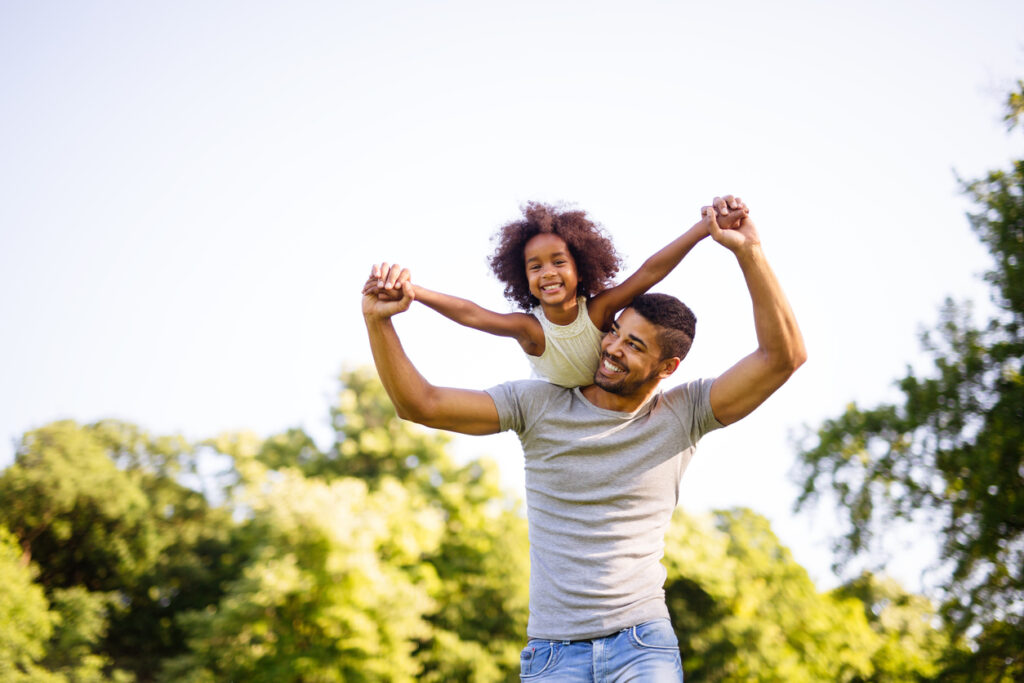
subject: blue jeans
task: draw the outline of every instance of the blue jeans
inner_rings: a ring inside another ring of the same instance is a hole
[[[683,674],[677,638],[668,619],[657,619],[634,626],[604,637],[581,641],[558,641],[530,639],[521,654],[520,681],[556,681],[570,683],[660,683],[664,682],[683,683]]]

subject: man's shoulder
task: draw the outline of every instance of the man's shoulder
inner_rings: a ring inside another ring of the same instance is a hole
[[[713,378],[699,378],[682,382],[669,388],[664,389],[661,393],[661,399],[664,405],[671,407],[675,412],[689,413],[693,410],[709,402],[710,387],[714,380]]]
[[[715,378],[696,378],[683,381],[663,391],[664,394],[690,395],[696,392],[700,392],[706,390],[714,382]]]
[[[570,396],[575,389],[563,387],[541,379],[522,379],[508,381],[485,390],[492,396],[496,393],[525,397],[534,397],[549,396],[554,397],[560,395]]]
[[[663,392],[663,405],[675,413],[688,428],[696,427],[700,434],[722,426],[715,418],[711,409],[710,396],[710,389],[716,378],[700,378],[684,382]]]
[[[500,410],[511,410],[533,412],[538,410],[543,411],[569,405],[575,389],[562,387],[544,380],[534,379],[523,379],[510,381],[497,385],[486,390]]]
[[[573,389],[564,388],[543,380],[526,379],[506,382],[492,387],[486,390],[493,400],[499,415],[501,430],[513,430],[521,433],[526,430],[542,416],[560,412],[571,403]]]

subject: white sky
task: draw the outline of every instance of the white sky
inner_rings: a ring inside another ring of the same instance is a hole
[[[945,295],[985,301],[985,255],[968,228],[953,171],[969,179],[1022,154],[1020,135],[1009,137],[1000,121],[1002,98],[1024,70],[1024,2],[913,2],[346,2],[1,2],[0,19],[0,467],[13,459],[13,441],[24,431],[55,419],[125,418],[158,433],[179,432],[196,439],[239,428],[266,434],[302,425],[323,441],[339,368],[369,362],[358,291],[374,259],[408,263],[417,281],[500,310],[509,309],[486,265],[491,233],[530,199],[573,202],[607,227],[631,269],[698,219],[698,208],[717,194],[738,193],[751,206],[769,257],[804,328],[811,360],[753,417],[705,439],[683,482],[683,505],[692,511],[743,504],[771,517],[775,530],[821,585],[830,585],[825,537],[831,522],[792,516],[790,433],[839,413],[851,399],[869,405],[890,396],[907,363],[921,363],[917,331],[933,322]],[[716,375],[755,347],[749,299],[730,254],[708,240],[658,288],[687,300],[701,321],[694,349],[677,378]],[[436,383],[481,388],[529,374],[516,344],[464,329],[419,306],[398,322],[406,347],[426,376]],[[521,488],[521,457],[514,435],[457,440],[458,455],[494,455],[514,492]],[[896,573],[913,586],[910,560]]]

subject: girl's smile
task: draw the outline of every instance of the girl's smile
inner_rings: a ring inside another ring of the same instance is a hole
[[[575,262],[567,245],[563,239],[552,233],[540,233],[531,238],[524,247],[524,258],[528,283],[531,294],[538,299],[546,312],[575,308],[577,292],[578,277]]]

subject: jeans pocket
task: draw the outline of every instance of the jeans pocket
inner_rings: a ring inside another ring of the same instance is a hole
[[[633,626],[630,633],[632,642],[638,647],[646,649],[663,650],[678,650],[678,640],[669,619],[657,619]]]
[[[520,674],[521,678],[536,676],[546,672],[553,666],[555,655],[554,645],[551,641],[537,640],[531,640],[521,652],[520,661]]]

